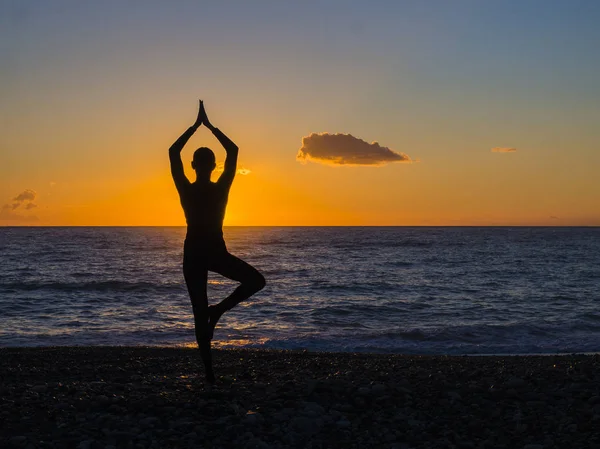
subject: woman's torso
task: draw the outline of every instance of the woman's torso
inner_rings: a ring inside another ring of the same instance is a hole
[[[188,185],[180,194],[181,204],[184,210],[187,224],[186,247],[211,248],[215,248],[224,247],[224,243],[222,229],[228,197],[228,192],[217,183],[208,182],[206,183],[200,183],[196,182]]]

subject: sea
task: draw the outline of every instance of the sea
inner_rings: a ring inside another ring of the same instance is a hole
[[[600,352],[600,227],[225,227],[224,232],[229,251],[258,268],[267,278],[267,288],[223,316],[215,332],[214,347],[238,347],[300,350],[416,354],[543,354]],[[87,345],[195,346],[191,305],[182,274],[182,251],[185,227],[1,227],[0,232],[0,347]],[[238,285],[211,272],[208,285],[209,303],[221,301]]]

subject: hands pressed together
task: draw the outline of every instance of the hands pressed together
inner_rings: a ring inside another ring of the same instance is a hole
[[[204,105],[202,100],[199,100],[199,110],[197,118],[193,126],[194,130],[198,128],[203,124],[212,131],[214,127],[210,122],[208,118],[205,110]]]

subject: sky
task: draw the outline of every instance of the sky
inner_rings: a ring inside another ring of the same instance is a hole
[[[268,0],[174,1],[0,0],[0,225],[186,225],[169,169],[168,147],[194,122],[200,97],[212,122],[240,147],[239,173],[231,190],[225,225],[551,225],[600,225],[600,58],[596,47],[600,39],[600,2],[593,0],[488,0],[292,1]],[[226,153],[205,127],[198,130],[181,154],[190,180],[195,178],[189,162],[196,147],[210,146],[222,162]]]

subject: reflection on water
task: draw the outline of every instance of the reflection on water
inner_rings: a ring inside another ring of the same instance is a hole
[[[251,346],[263,346],[270,340],[265,337],[259,337],[254,339],[246,338],[233,338],[221,340],[215,340],[213,343],[213,347],[218,348],[230,348]]]

